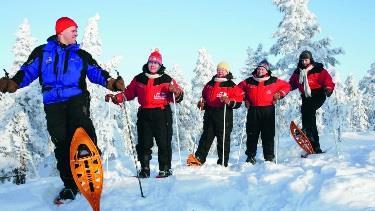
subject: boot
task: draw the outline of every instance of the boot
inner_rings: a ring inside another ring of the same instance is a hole
[[[72,188],[64,187],[60,192],[59,194],[60,195],[55,198],[55,203],[57,204],[61,204],[65,203],[65,202],[70,200],[74,200],[78,192],[78,189],[76,188]]]
[[[173,173],[171,169],[166,169],[168,170],[163,170],[159,171],[159,173],[157,177],[158,178],[164,178],[172,175]]]
[[[196,157],[192,154],[190,154],[187,159],[187,165],[190,166],[201,166],[202,164],[202,163],[199,157]]]
[[[256,160],[255,157],[251,156],[248,156],[246,160],[247,163],[252,163],[250,164],[255,165],[256,164]]]
[[[148,167],[142,167],[138,174],[138,177],[141,178],[149,178],[150,176],[150,168]]]

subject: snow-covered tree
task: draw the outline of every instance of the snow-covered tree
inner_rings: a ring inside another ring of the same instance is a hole
[[[11,68],[10,75],[14,75],[19,69],[21,65],[25,62],[33,49],[35,45],[36,40],[31,34],[30,25],[28,19],[25,18],[22,23],[18,28],[19,28],[17,32],[16,33],[16,40],[14,44],[12,49],[14,56],[14,60]]]
[[[206,83],[210,81],[212,77],[216,74],[216,68],[213,62],[211,57],[208,53],[206,49],[203,48],[198,50],[198,57],[195,68],[193,71],[194,75],[191,81],[191,87],[192,89],[191,94],[193,103],[196,107],[196,104],[200,99],[202,95],[202,91]],[[203,111],[197,110],[192,110],[191,117],[191,122],[190,133],[193,138],[194,136],[194,141],[197,145],[202,131],[203,125]]]
[[[360,89],[363,93],[363,105],[364,103],[366,109],[366,113],[368,117],[369,123],[369,127],[371,130],[375,130],[375,103],[374,105],[375,99],[375,63],[373,63],[370,68],[367,72],[365,76],[360,80],[359,87]]]
[[[198,110],[195,104],[192,99],[191,90],[191,86],[186,77],[183,75],[179,65],[174,65],[166,71],[170,76],[176,80],[176,81],[184,91],[184,97],[183,101],[177,104],[177,109],[178,113],[177,113],[179,132],[179,137],[181,150],[191,150],[194,143],[194,138],[191,133],[190,130],[193,124],[191,118],[191,114],[197,110]],[[177,143],[175,139],[176,135],[175,118],[173,117],[174,124],[173,127],[173,134],[174,138],[173,143],[174,148],[176,149]],[[174,112],[174,106],[172,106],[173,110]]]
[[[93,58],[97,58],[101,55],[102,51],[102,43],[100,38],[99,27],[99,22],[100,18],[99,14],[97,14],[93,17],[89,18],[87,26],[86,26],[81,45],[81,48],[85,50],[90,53],[93,57]]]
[[[345,87],[344,91],[346,95],[347,99],[348,112],[346,116],[347,120],[347,125],[350,130],[359,131],[363,131],[367,129],[368,129],[368,118],[365,112],[365,108],[362,102],[363,97],[361,92],[358,87],[354,78],[353,75],[349,75],[351,76],[348,76],[345,82]]]
[[[286,72],[290,74],[295,67],[300,53],[304,50],[310,50],[313,54],[315,61],[321,62],[326,66],[330,65],[334,66],[339,62],[335,59],[335,55],[342,54],[343,50],[340,48],[330,48],[331,44],[331,40],[327,37],[317,41],[312,40],[315,34],[319,33],[320,29],[315,16],[308,8],[309,0],[273,0],[274,3],[284,15],[283,20],[279,23],[279,27],[273,36],[277,38],[277,42],[272,46],[270,52],[274,55],[283,57],[277,62],[277,67],[282,69]]]
[[[251,76],[251,74],[256,67],[263,59],[267,59],[268,53],[263,50],[263,45],[261,44],[260,43],[255,51],[250,47],[247,48],[247,58],[245,62],[245,67],[241,68],[240,73],[241,79],[245,79]]]

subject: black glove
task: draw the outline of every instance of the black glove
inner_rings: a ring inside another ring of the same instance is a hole
[[[332,95],[333,91],[326,88],[324,90],[327,97],[330,97]]]

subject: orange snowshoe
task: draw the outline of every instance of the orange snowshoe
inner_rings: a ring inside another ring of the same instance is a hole
[[[314,152],[313,148],[310,141],[309,140],[305,134],[294,122],[295,121],[291,121],[290,126],[290,130],[292,135],[294,139],[301,148],[308,154],[313,154]]]
[[[190,154],[187,159],[187,165],[190,166],[200,166],[203,164],[192,154]]]
[[[74,133],[70,148],[70,165],[73,177],[76,184],[80,191],[88,201],[94,211],[100,211],[100,201],[103,183],[103,174],[101,160],[100,155],[97,148],[83,128],[80,127],[76,129],[75,133]]]

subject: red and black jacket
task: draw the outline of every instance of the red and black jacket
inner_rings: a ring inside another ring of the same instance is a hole
[[[166,74],[164,72],[165,67],[161,65],[161,69],[162,70],[158,71],[160,77],[153,78],[146,75],[148,71],[145,71],[145,68],[147,68],[147,64],[143,68],[143,73],[137,75],[126,88],[124,92],[127,101],[133,100],[137,96],[141,108],[163,108],[173,101],[173,94],[169,91],[169,87],[171,83],[181,89],[176,82],[176,81]],[[182,102],[183,97],[183,93],[176,97],[176,103]]]
[[[325,89],[330,90],[328,91],[333,92],[335,85],[330,75],[327,70],[323,68],[323,64],[319,63],[314,63],[314,68],[309,71],[307,75],[308,82],[311,90],[312,96],[316,95],[317,94],[323,94]],[[304,93],[304,87],[303,82],[301,85],[299,82],[300,69],[298,68],[297,68],[292,75],[289,81],[292,90],[294,90],[298,88],[303,95]]]
[[[220,97],[225,95],[229,97],[230,103],[227,107],[229,109],[236,109],[240,107],[243,100],[243,91],[231,80],[232,76],[230,72],[227,76],[227,80],[226,81],[218,82],[220,81],[215,81],[216,76],[213,77],[205,86],[202,92],[202,96],[205,102],[205,109],[210,108],[224,108],[224,103],[220,102]]]
[[[273,105],[273,96],[279,91],[281,98],[285,97],[289,93],[290,89],[290,85],[286,81],[276,78],[278,77],[269,76],[268,80],[262,81],[257,81],[254,77],[256,76],[252,76],[241,82],[238,86],[245,92],[245,99],[250,102],[250,106],[269,106]]]

